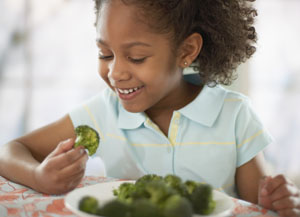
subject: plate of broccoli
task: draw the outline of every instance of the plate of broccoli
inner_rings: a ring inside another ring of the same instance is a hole
[[[173,175],[167,175],[164,177],[152,174],[141,177],[135,181],[120,181],[101,183],[72,191],[65,198],[65,203],[66,207],[76,214],[83,217],[93,217],[97,216],[106,217],[196,217],[205,216],[214,217],[229,216],[234,204],[230,197],[218,191],[212,189],[210,185],[192,181],[187,181],[183,182],[180,177]]]

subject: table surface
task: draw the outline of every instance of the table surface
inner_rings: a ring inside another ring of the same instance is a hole
[[[59,196],[42,194],[24,186],[17,184],[6,179],[0,176],[0,217],[8,216],[23,217],[30,217],[28,216],[37,217],[56,217],[60,216],[71,217],[75,217],[77,216],[65,207],[64,202],[65,195],[61,195]],[[253,217],[264,216],[278,216],[277,214],[269,210],[263,208],[257,205],[249,203],[248,202],[232,198],[234,203],[234,207],[230,216],[233,217],[244,217],[249,216]],[[87,186],[99,183],[114,181],[117,179],[103,177],[99,177],[85,176],[77,188],[81,188]]]

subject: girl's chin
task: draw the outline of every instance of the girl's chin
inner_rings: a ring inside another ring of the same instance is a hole
[[[144,112],[144,108],[143,110],[140,106],[135,106],[132,104],[130,105],[122,103],[123,107],[127,112],[136,113]]]

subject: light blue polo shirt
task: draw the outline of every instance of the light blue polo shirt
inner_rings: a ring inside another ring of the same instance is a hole
[[[150,120],[145,113],[130,113],[123,108],[116,95],[112,90],[108,88],[81,106],[70,112],[70,116],[74,126],[86,124],[96,129],[100,136],[100,144],[96,154],[101,157],[105,164],[107,176],[125,179],[136,179],[145,174],[156,174],[160,175],[173,174],[180,176],[184,180],[195,180],[211,184],[214,188],[225,192],[232,196],[237,196],[235,190],[235,174],[236,168],[248,162],[268,145],[273,140],[253,110],[247,97],[219,86],[213,88],[205,86],[197,97],[189,104],[173,113],[167,138],[154,123]]]

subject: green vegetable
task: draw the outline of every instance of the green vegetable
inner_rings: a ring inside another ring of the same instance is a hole
[[[214,209],[216,205],[215,201],[213,199],[213,192],[211,186],[207,184],[200,184],[200,185],[196,187],[190,197],[191,199],[192,204],[194,212],[198,214],[205,215],[207,215],[211,213]]]
[[[123,183],[118,187],[118,189],[113,189],[113,194],[118,197],[119,200],[126,203],[131,203],[132,201],[132,197],[135,192],[136,192],[136,188],[135,184],[131,183],[125,183],[127,182]]]
[[[184,183],[184,184],[187,190],[189,196],[190,195],[194,192],[194,191],[196,188],[197,187],[201,184],[199,183],[194,181],[188,180]]]
[[[98,209],[97,214],[98,215],[108,217],[131,217],[130,212],[130,207],[126,204],[118,200],[112,200],[104,205],[104,206]]]
[[[187,197],[188,195],[188,191],[186,187],[182,182],[181,178],[175,175],[168,175],[164,177],[164,181],[168,186],[172,188],[180,195],[184,197]]]
[[[154,204],[148,200],[146,199],[140,199],[133,202],[131,207],[132,207],[131,217],[163,217],[160,212],[159,208]]]
[[[94,154],[96,151],[98,147],[100,138],[99,137],[98,133],[92,128],[86,125],[82,125],[75,128],[76,138],[76,140],[74,146],[75,148],[79,146],[84,146],[88,151],[90,156]]]
[[[86,212],[108,217],[187,217],[192,217],[193,213],[197,214],[206,215],[210,214],[215,208],[216,203],[213,199],[213,190],[211,186],[207,184],[202,184],[195,181],[187,181],[183,183],[180,177],[173,175],[168,175],[164,177],[152,174],[153,175],[146,175],[140,178],[134,183],[122,183],[118,188],[113,190],[113,193],[117,198],[100,208],[96,206],[87,207]]]
[[[161,176],[159,176],[155,174],[148,174],[146,175],[145,175],[141,177],[138,180],[137,178],[136,185],[142,184],[140,185],[143,185],[145,183],[152,181],[158,181],[163,180],[163,177]]]
[[[180,196],[181,195],[175,194],[177,195],[173,195],[166,200],[164,205],[163,212],[163,216],[166,217],[191,217],[193,213],[193,210],[191,205],[189,201],[185,198]]]
[[[162,180],[158,180],[160,181],[150,181],[146,183],[144,183],[144,188],[146,192],[149,196],[149,199],[150,201],[158,206],[161,206],[166,199],[172,195],[173,195],[176,193],[173,188],[168,187],[166,183]]]
[[[86,196],[82,198],[79,203],[79,210],[92,214],[96,214],[97,212],[98,206],[98,202],[96,198],[90,196]]]

